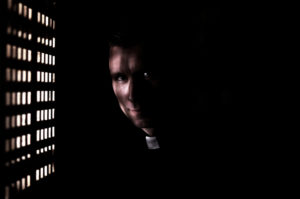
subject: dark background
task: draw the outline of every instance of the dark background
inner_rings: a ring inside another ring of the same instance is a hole
[[[107,34],[120,13],[128,11],[124,7],[121,12],[113,6],[104,5],[88,2],[86,4],[73,2],[69,4],[60,2],[58,6],[57,29],[57,103],[57,162],[56,175],[57,181],[53,185],[57,191],[51,194],[62,194],[67,197],[80,195],[79,197],[90,198],[97,194],[105,192],[114,193],[109,191],[129,187],[126,191],[130,192],[138,187],[130,187],[120,172],[127,163],[122,157],[114,156],[114,136],[118,136],[121,130],[125,132],[130,131],[132,127],[126,126],[126,122],[120,112],[112,92],[108,72],[108,47],[106,42]],[[244,92],[246,88],[244,84],[247,77],[247,50],[246,46],[248,41],[245,26],[247,22],[243,14],[243,10],[230,7],[216,7],[204,8],[191,6],[165,9],[159,6],[152,8],[145,5],[140,8],[150,15],[159,13],[172,19],[171,24],[184,24],[183,28],[179,26],[177,31],[182,32],[190,31],[191,35],[189,39],[201,59],[201,63],[205,63],[205,69],[198,65],[190,66],[188,71],[182,66],[182,74],[186,75],[181,79],[190,95],[186,99],[192,111],[189,117],[193,118],[193,122],[197,122],[197,118],[207,114],[214,120],[210,123],[221,132],[225,133],[232,138],[245,143],[247,135],[247,130],[241,128],[247,119],[244,114],[246,102]],[[132,177],[137,173],[128,173],[126,177]],[[199,73],[197,68],[201,69],[206,74]],[[242,130],[245,133],[243,137],[239,134]],[[192,124],[196,130],[198,123]]]

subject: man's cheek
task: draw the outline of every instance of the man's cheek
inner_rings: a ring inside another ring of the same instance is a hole
[[[113,86],[114,93],[118,101],[120,102],[121,98],[120,92],[118,88],[119,87]]]
[[[123,95],[122,95],[118,92],[114,93],[116,94],[116,97],[120,105],[123,104],[124,104],[124,101],[123,97],[124,99]]]
[[[118,92],[116,95],[116,96],[120,107],[122,111],[126,114],[125,105],[124,99],[123,98],[121,94],[120,96]]]
[[[128,116],[128,115],[125,108],[122,104],[119,104],[120,108],[125,115]]]

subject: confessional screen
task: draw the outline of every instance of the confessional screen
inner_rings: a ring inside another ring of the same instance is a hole
[[[0,24],[0,91],[0,114],[1,130],[0,135],[1,171],[1,175],[0,179],[1,183],[0,198],[8,199],[21,197],[27,195],[35,189],[40,184],[46,183],[50,177],[55,175],[55,145],[56,127],[55,122],[56,110],[56,36],[55,1],[4,0],[0,2],[1,13]]]

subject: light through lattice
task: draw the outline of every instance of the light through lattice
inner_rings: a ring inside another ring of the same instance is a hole
[[[0,198],[10,199],[18,197],[28,188],[34,189],[35,185],[44,182],[54,174],[55,170],[54,153],[55,155],[55,113],[56,107],[55,90],[56,53],[55,49],[56,45],[54,5],[49,7],[49,3],[53,0],[47,0],[48,4],[43,4],[41,0],[38,4],[34,5],[35,1],[15,0],[5,0],[0,2],[0,13],[8,16],[3,17],[8,21],[1,21],[0,36],[6,42],[1,43],[0,60],[0,80],[1,101],[0,99],[1,117],[1,130],[0,141],[3,146],[1,153],[1,177]]]

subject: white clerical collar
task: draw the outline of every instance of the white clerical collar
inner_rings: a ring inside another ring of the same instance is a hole
[[[154,149],[158,149],[160,148],[157,138],[155,136],[149,137],[151,136],[146,136],[146,142],[148,149],[152,150]]]

